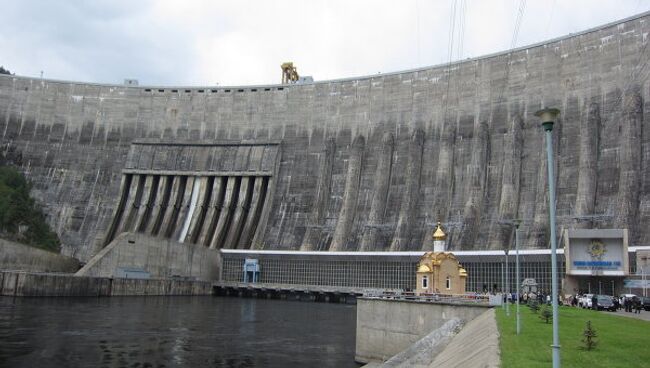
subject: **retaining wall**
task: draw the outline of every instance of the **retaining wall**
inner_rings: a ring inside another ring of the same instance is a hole
[[[383,299],[357,298],[357,320],[355,361],[362,363],[368,363],[372,361],[383,362],[402,351],[433,331],[441,327],[451,319],[458,319],[464,322],[470,321],[491,307],[478,305],[452,304]]]
[[[116,277],[118,268],[131,268],[146,271],[153,278],[162,278],[181,277],[209,281],[214,281],[218,279],[220,266],[220,254],[219,250],[191,244],[185,244],[166,239],[131,233],[123,233],[96,255],[81,269],[75,274],[79,276],[108,277]]]
[[[37,272],[55,272],[74,273],[80,268],[80,264],[78,260],[74,258],[36,248],[2,239],[0,239],[0,270],[26,271]]]
[[[17,272],[0,272],[0,296],[32,296],[36,297],[73,296],[125,296],[136,295],[140,296],[151,295],[169,296],[176,295],[212,295],[212,284],[208,282],[155,279],[128,279],[89,277],[81,277],[70,275]]]

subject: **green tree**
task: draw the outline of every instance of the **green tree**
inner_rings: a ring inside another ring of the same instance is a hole
[[[596,337],[598,336],[596,330],[592,328],[591,321],[587,321],[585,330],[583,332],[583,339],[581,340],[583,344],[583,349],[586,350],[590,350],[594,349],[597,345]]]
[[[41,210],[29,194],[30,185],[24,176],[14,168],[7,166],[0,166],[0,235],[5,238],[52,251],[60,251],[60,242],[57,235],[50,229]]]
[[[548,307],[549,306],[544,306],[539,317],[541,319],[546,323],[548,324],[552,319],[553,315],[551,311]]]

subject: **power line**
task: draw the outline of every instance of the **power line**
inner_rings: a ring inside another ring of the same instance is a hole
[[[448,52],[447,77],[446,95],[445,102],[445,107],[443,115],[443,124],[446,122],[449,100],[450,83],[451,75],[451,67],[453,52],[453,47],[455,28],[456,14],[457,4],[457,0],[453,0],[450,16],[450,26],[449,37]]]
[[[520,0],[519,6],[517,12],[513,33],[510,44],[510,48],[507,57],[506,64],[504,72],[504,82],[498,96],[497,101],[498,102],[502,100],[505,89],[508,84],[509,78],[512,55],[513,51],[517,44],[517,40],[526,6],[526,0]]]
[[[558,0],[553,0],[552,7],[551,5],[551,10],[548,22],[547,23],[545,31],[545,38],[548,39],[548,32],[550,28],[550,26],[552,22],[556,5],[556,1]]]

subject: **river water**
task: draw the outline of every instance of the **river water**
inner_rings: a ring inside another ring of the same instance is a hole
[[[209,297],[121,297],[99,298],[20,298],[0,297],[0,367],[32,368],[51,367],[316,367],[358,367],[354,360],[356,309],[353,305],[207,296]]]

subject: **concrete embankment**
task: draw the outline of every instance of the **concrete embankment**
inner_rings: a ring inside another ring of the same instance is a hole
[[[435,359],[429,366],[431,368],[464,368],[470,367],[483,368],[494,368],[500,366],[499,334],[494,309],[490,309],[468,323],[451,341],[447,346]]]
[[[385,362],[397,354],[403,351],[434,331],[444,326],[448,321],[456,319],[463,323],[467,323],[483,313],[490,307],[486,305],[465,303],[423,302],[404,300],[361,298],[357,299],[357,323],[355,360],[360,363],[379,362]]]
[[[440,327],[418,341],[401,352],[397,354],[384,363],[381,367],[386,368],[396,368],[400,367],[419,368],[424,368],[428,367],[430,362],[440,353],[444,350],[449,342],[462,327],[462,321],[456,318],[446,322]]]
[[[385,362],[371,362],[363,367],[366,368],[495,368],[500,366],[499,334],[496,322],[494,309],[489,309],[470,321],[458,333],[459,324],[457,319],[452,319],[426,336]]]
[[[133,269],[146,274],[152,278],[161,279],[170,278],[175,276],[189,278],[197,280],[216,280],[219,276],[220,254],[218,250],[192,244],[181,243],[168,239],[163,239],[136,233],[122,233],[108,245],[99,252],[81,269],[75,274],[79,276],[103,277],[107,278],[114,277],[125,277],[118,274],[121,269]]]
[[[74,273],[80,268],[80,264],[77,259],[25,245],[9,241],[4,239],[0,239],[0,270],[24,271],[37,272],[55,272]]]
[[[87,277],[80,277],[68,274],[58,274],[15,272],[0,272],[0,295],[5,296],[109,296],[149,296],[157,295],[162,296],[185,295],[212,295],[212,282],[163,279],[134,279]]]

